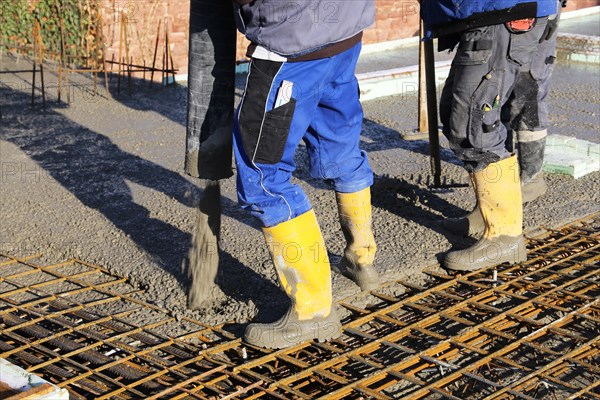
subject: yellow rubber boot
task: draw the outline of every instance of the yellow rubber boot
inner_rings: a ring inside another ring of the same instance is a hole
[[[284,316],[274,323],[264,324],[253,323],[247,327],[244,339],[247,343],[262,347],[278,349],[292,346],[313,339],[324,341],[338,337],[341,333],[341,324],[332,305],[331,272],[327,253],[322,235],[314,211],[311,210],[293,219],[263,230],[282,287],[291,300],[291,306]]]
[[[525,204],[533,201],[547,192],[548,187],[544,179],[543,170],[544,151],[547,133],[544,129],[543,131],[517,131],[519,153],[518,157],[521,183],[522,203]],[[478,204],[473,211],[463,218],[450,218],[442,221],[442,226],[448,231],[460,236],[480,237],[483,232],[485,227]],[[475,184],[473,181],[473,186],[475,189]]]
[[[473,174],[475,184],[478,203],[485,226],[482,238],[474,245],[464,250],[451,252],[446,256],[445,263],[446,267],[453,270],[470,271],[492,266],[506,262],[513,264],[525,261],[527,257],[525,243],[522,231],[523,209],[518,165],[516,156],[512,156],[492,164],[484,169]]]
[[[342,193],[336,192],[338,211],[341,227],[347,243],[344,254],[339,266],[340,271],[343,275],[352,280],[363,290],[371,290],[377,287],[379,283],[379,276],[373,265],[376,249],[376,245],[372,229],[372,219],[370,187],[354,193]]]
[[[442,220],[441,224],[444,229],[456,235],[463,236],[478,237],[483,233],[485,226],[478,203],[475,208],[470,213],[464,217],[458,218],[449,218]],[[473,189],[476,191],[476,186],[473,177],[470,175]]]

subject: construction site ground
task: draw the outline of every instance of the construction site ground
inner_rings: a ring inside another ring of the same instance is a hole
[[[125,79],[118,95],[116,91],[116,78],[112,75],[109,97],[99,83],[99,95],[94,95],[91,76],[71,75],[71,104],[56,102],[57,73],[48,65],[46,71],[47,103],[44,111],[38,91],[35,106],[31,107],[31,73],[2,74],[0,152],[2,170],[0,192],[0,232],[1,254],[23,258],[36,255],[36,265],[53,265],[74,258],[102,267],[108,273],[125,278],[133,291],[142,290],[144,303],[165,310],[179,322],[189,318],[210,326],[225,324],[222,329],[233,338],[240,336],[249,320],[270,321],[282,314],[289,302],[279,287],[258,222],[237,206],[234,177],[221,183],[223,210],[219,272],[211,300],[203,310],[186,310],[186,291],[189,283],[185,263],[196,218],[196,207],[203,183],[183,173],[186,113],[186,87],[182,86],[148,88],[148,83],[134,78],[129,96]],[[365,115],[361,147],[367,152],[376,177],[372,190],[374,232],[378,246],[376,265],[386,283],[401,280],[415,287],[430,285],[431,277],[422,271],[435,265],[450,248],[467,246],[473,241],[448,234],[440,227],[440,219],[464,215],[475,204],[471,188],[433,189],[427,141],[403,141],[399,135],[417,127],[417,97],[412,93],[373,100],[363,103]],[[550,101],[550,132],[600,142],[600,84],[597,65],[557,64]],[[600,173],[596,172],[576,180],[564,175],[547,175],[549,193],[524,207],[524,226],[532,237],[545,228],[557,227],[600,211]],[[306,151],[301,144],[296,159],[298,166],[294,180],[302,186],[313,203],[332,261],[343,253],[344,242],[337,218],[334,194],[325,184],[308,176]],[[442,138],[442,166],[444,183],[466,184],[469,178]],[[357,310],[364,306],[354,283],[333,272],[334,300],[355,298]],[[3,55],[2,70],[30,69],[29,61]],[[127,317],[141,325],[147,325],[149,316],[143,309]],[[181,336],[198,329],[195,324],[180,323],[176,335]],[[168,336],[174,328],[158,325],[156,331]],[[28,285],[26,273],[20,284]],[[239,76],[239,92],[244,78]]]

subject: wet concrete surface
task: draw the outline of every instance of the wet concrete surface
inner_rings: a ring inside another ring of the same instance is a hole
[[[550,118],[551,126],[548,133],[567,135],[591,141],[595,143],[600,143],[600,64],[583,64],[573,63],[567,67],[560,64],[555,68],[550,96],[551,107],[550,112]]]
[[[560,28],[559,32],[568,33],[587,35],[594,36],[600,36],[600,13],[595,13],[595,14],[574,18],[561,20],[560,24]]]
[[[56,88],[49,88],[47,110],[30,106],[29,74],[2,75],[0,151],[2,174],[0,193],[0,235],[3,252],[20,256],[41,252],[52,263],[73,257],[95,262],[129,278],[134,287],[147,290],[147,301],[169,309],[174,315],[186,315],[210,324],[226,322],[244,323],[254,317],[265,322],[283,313],[288,303],[278,284],[258,222],[236,206],[235,179],[223,180],[221,187],[223,210],[220,263],[211,303],[204,310],[186,310],[186,293],[190,282],[183,268],[196,222],[196,208],[202,189],[198,181],[183,174],[186,87],[148,89],[147,84],[135,84],[130,98],[123,89],[117,100],[115,79],[111,80],[112,98],[92,95],[89,77],[75,77],[71,106],[56,103]],[[367,152],[376,176],[372,190],[374,231],[378,246],[376,265],[385,280],[400,278],[418,283],[426,279],[421,269],[435,263],[449,248],[469,245],[471,241],[450,235],[440,228],[440,218],[463,215],[474,206],[472,189],[432,190],[427,141],[402,141],[398,132],[415,129],[417,122],[417,100],[413,94],[364,102],[365,120],[361,146]],[[560,133],[600,142],[600,84],[597,66],[558,65],[551,97],[551,133]],[[525,227],[554,226],[600,210],[600,172],[576,180],[562,175],[548,176],[550,193],[525,207]],[[344,240],[337,218],[334,192],[308,175],[306,149],[301,145],[296,157],[298,168],[294,178],[306,191],[314,207],[332,259],[343,254]],[[443,173],[447,182],[467,183],[467,175],[449,149],[442,149]],[[334,298],[341,299],[359,289],[341,275],[333,273]],[[56,75],[49,72],[45,79],[48,87],[56,84]],[[13,64],[5,57],[3,68],[22,68]]]

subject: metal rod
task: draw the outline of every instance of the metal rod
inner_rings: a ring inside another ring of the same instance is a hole
[[[162,53],[162,60],[161,81],[161,86],[165,86],[165,75],[166,63],[168,63],[167,55],[167,43],[166,39],[167,31],[166,23],[164,29],[165,33],[163,39],[164,45]]]
[[[433,41],[428,40],[423,43],[425,58],[424,56],[425,68],[425,73],[427,93],[427,113],[429,137],[429,142],[431,161],[432,172],[434,177],[434,187],[441,187],[441,170],[440,147],[439,138],[438,115],[434,58]]]
[[[35,93],[36,71],[36,62],[37,54],[36,50],[37,42],[36,28],[35,24],[32,31],[33,41],[33,62],[32,79],[31,100],[31,106],[33,109],[35,102]]]
[[[169,18],[165,17],[165,37],[167,65],[167,78],[168,80],[168,76],[169,72],[168,71],[171,71],[172,75],[172,85],[175,85],[175,72],[173,60],[172,53],[170,49],[168,29],[168,19]],[[170,63],[170,69],[169,66],[169,61]]]
[[[155,43],[155,47],[154,51],[153,58],[150,81],[150,87],[152,87],[153,83],[154,74],[156,61],[157,56],[158,46],[160,34],[160,28],[161,22],[160,19],[158,25],[157,30],[157,34]]]
[[[140,69],[136,71],[142,72],[145,68],[146,71],[157,71],[155,72],[166,71],[160,68],[154,68],[149,67],[144,64],[141,65],[133,63],[132,67],[138,68]],[[169,68],[169,69],[165,70],[171,73],[171,72],[175,72],[178,70]],[[107,63],[115,64],[119,63],[115,61],[107,61]]]
[[[125,58],[128,63],[132,60],[130,60],[129,50],[128,29],[128,19],[127,14],[123,13],[124,30],[125,52]],[[130,97],[132,92],[131,89],[131,68],[129,64],[127,67],[128,90],[128,94]]]
[[[106,54],[105,50],[103,46],[104,40],[103,41],[104,35],[103,29],[104,27],[103,19],[99,9],[98,7],[97,12],[98,28],[98,32],[96,37],[98,42],[96,48],[101,50],[102,64],[102,68],[104,72],[104,76],[106,95],[108,99],[110,95],[109,90],[109,82],[107,69],[106,62]],[[111,67],[112,70],[112,64]]]
[[[419,106],[418,111],[418,132],[428,132],[428,124],[427,101],[426,78],[425,70],[426,70],[424,44],[423,38],[424,34],[424,27],[423,20],[420,18],[419,39],[419,79],[418,102]]]
[[[41,82],[42,102],[42,106],[44,110],[46,107],[46,101],[45,86],[43,57],[43,52],[40,58],[40,74]],[[40,47],[41,45],[41,40],[40,42]]]
[[[131,55],[130,58],[128,65],[128,95],[131,96],[132,92],[131,88],[132,82],[132,69],[131,64],[133,61]]]
[[[123,13],[121,13],[120,16],[120,20],[119,45],[118,58],[119,62],[118,66],[117,89],[117,97],[118,99],[120,95],[121,77],[121,73],[123,64],[124,64],[122,56],[123,38],[123,31],[124,27],[123,18]]]
[[[64,31],[64,18],[61,16],[64,15],[62,8],[63,8],[62,3],[60,3],[61,12],[60,13],[61,17],[59,18],[60,24],[61,46],[61,67],[63,62],[68,67],[68,60],[66,54],[65,40]],[[67,92],[67,102],[69,105],[71,101],[70,96],[70,87],[67,69],[62,72],[64,72],[64,78],[65,85]]]

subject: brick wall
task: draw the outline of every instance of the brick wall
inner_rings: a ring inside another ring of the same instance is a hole
[[[128,18],[128,32],[129,54],[136,64],[152,65],[158,27],[160,22],[160,33],[156,63],[158,67],[162,67],[162,55],[164,51],[164,27],[166,23],[169,34],[169,43],[175,67],[181,75],[187,72],[188,31],[189,23],[189,0],[100,0],[104,18],[105,27],[104,31],[107,48],[107,60],[118,59],[120,30],[119,15],[124,12]],[[364,44],[383,42],[414,36],[418,33],[419,13],[419,4],[417,0],[376,0],[377,12],[375,25],[364,32]],[[571,10],[600,5],[600,0],[569,0],[567,10]],[[247,41],[238,34],[238,59],[244,58]],[[125,57],[125,51],[122,47],[121,54]]]
[[[157,34],[159,38],[156,54],[156,66],[161,69],[163,65],[163,54],[165,50],[165,26],[167,27],[169,44],[174,66],[181,73],[185,73],[187,69],[188,37],[189,21],[189,0],[100,0],[104,25],[104,37],[107,48],[106,55],[107,60],[118,59],[120,51],[121,57],[125,57],[125,47],[120,40],[121,31],[120,16],[124,13],[127,17],[127,39],[129,54],[135,64],[151,66],[154,58]]]

